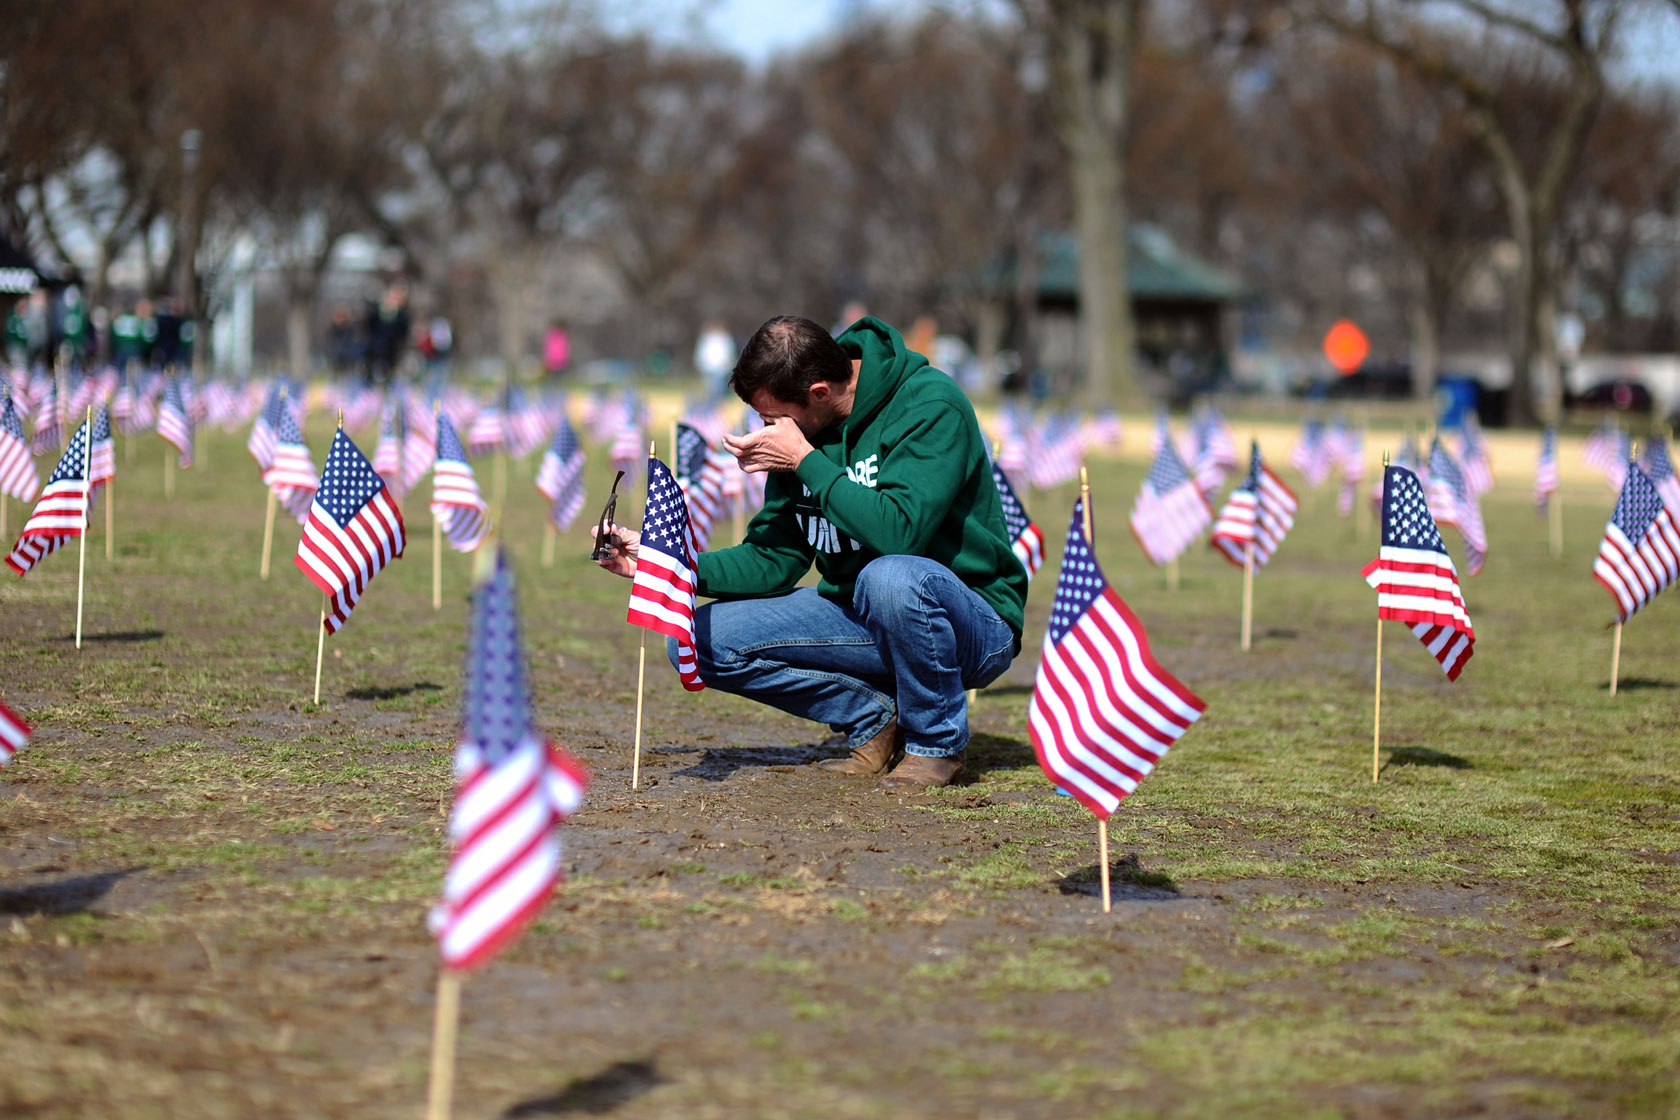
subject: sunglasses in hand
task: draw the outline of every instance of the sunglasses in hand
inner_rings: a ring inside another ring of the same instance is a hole
[[[609,558],[617,549],[616,537],[612,532],[616,511],[617,487],[626,472],[619,470],[614,480],[606,505],[598,522],[595,545],[590,557],[594,562]]]

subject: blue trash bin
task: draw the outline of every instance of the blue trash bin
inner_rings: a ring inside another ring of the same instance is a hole
[[[1437,382],[1436,399],[1438,414],[1438,428],[1451,429],[1462,427],[1466,419],[1476,414],[1480,390],[1479,382],[1469,377],[1447,375],[1440,377]]]

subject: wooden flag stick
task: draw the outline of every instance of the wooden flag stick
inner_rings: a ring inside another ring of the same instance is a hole
[[[1098,819],[1099,864],[1103,913],[1111,913],[1111,895],[1107,824],[1106,819]],[[1087,468],[1082,464],[1080,468],[1080,495],[1083,529],[1088,544],[1094,549],[1093,525],[1090,504],[1090,492]]]
[[[1380,737],[1381,686],[1382,680],[1382,646],[1383,620],[1379,617],[1377,624],[1377,646],[1375,676],[1375,691],[1373,745],[1373,761],[1372,765],[1373,783],[1378,782],[1379,764]]]
[[[1561,489],[1552,492],[1548,505],[1548,513],[1550,544],[1550,550],[1552,558],[1561,558],[1563,549],[1563,502]]]
[[[314,703],[319,706],[320,687],[324,649],[325,625],[327,606],[327,600],[324,595],[318,631],[318,637],[317,660],[315,670]]]
[[[1099,819],[1098,826],[1100,875],[1102,907],[1105,914],[1111,913],[1111,898],[1110,865],[1107,824],[1106,819]]]
[[[460,975],[452,969],[444,968],[440,972],[435,1017],[427,1120],[448,1120],[451,1112],[457,1030],[459,1015]]]
[[[164,492],[166,499],[172,499],[175,491],[175,449],[165,440],[164,481]]]
[[[85,429],[87,436],[83,470],[84,490],[82,529],[80,537],[77,609],[75,635],[75,647],[79,650],[82,645],[85,575],[86,542],[91,526],[91,505],[93,490],[91,479],[91,450],[92,446],[91,411],[90,405],[87,410]]]
[[[553,566],[555,540],[557,536],[557,530],[553,523],[550,521],[545,524],[544,538],[541,562],[543,568],[549,568]]]
[[[1241,624],[1241,651],[1246,652],[1250,650],[1251,642],[1252,599],[1254,568],[1253,541],[1245,543],[1243,593]]]
[[[273,489],[268,487],[263,549],[260,572],[261,577],[264,581],[269,578],[270,571],[271,551],[277,499]]]
[[[1615,624],[1614,631],[1612,661],[1612,672],[1610,682],[1609,693],[1613,697],[1617,694],[1619,675],[1619,660],[1623,623],[1619,621]]]
[[[639,789],[639,767],[645,679],[646,627],[641,630],[639,654],[636,709],[634,730],[633,755],[632,789]],[[649,459],[655,458],[655,442],[650,440]]]
[[[105,551],[108,562],[114,559],[114,477],[105,482],[107,495],[105,537]],[[5,535],[0,530],[0,536]]]
[[[1167,567],[1166,576],[1167,586],[1169,590],[1177,590],[1179,585],[1178,560],[1175,558],[1168,563]]]

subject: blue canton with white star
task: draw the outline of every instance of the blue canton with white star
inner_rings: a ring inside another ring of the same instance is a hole
[[[1158,496],[1163,496],[1180,486],[1190,481],[1190,476],[1171,439],[1163,440],[1161,448],[1148,475],[1147,482]]]
[[[274,428],[277,442],[285,444],[303,444],[303,438],[295,416],[290,408],[281,408],[279,419]]]
[[[1261,480],[1262,458],[1257,441],[1251,440],[1251,459],[1249,471],[1243,483],[1238,489],[1258,495],[1261,487]]]
[[[530,696],[519,630],[513,576],[504,553],[499,549],[493,578],[474,594],[463,702],[463,737],[479,745],[489,766],[499,764],[533,733]]]
[[[1644,457],[1643,468],[1652,483],[1659,483],[1675,474],[1668,451],[1666,438],[1658,434],[1649,441]]]
[[[1433,478],[1441,478],[1447,482],[1455,497],[1461,502],[1468,502],[1468,486],[1458,465],[1437,439],[1432,446],[1429,467],[1429,472]]]
[[[88,426],[84,423],[70,442],[48,481],[48,485],[67,480],[80,480],[84,478],[84,469],[87,450]]]
[[[650,459],[648,493],[641,534],[643,543],[671,556],[678,558],[688,567],[693,567],[686,544],[687,528],[687,507],[680,490],[668,468],[659,459]]]
[[[168,378],[165,385],[165,403],[179,413],[189,431],[193,428],[193,422],[185,407],[180,379]]]
[[[438,415],[438,431],[436,455],[437,460],[449,460],[466,462],[466,454],[454,427],[447,414],[440,411]]]
[[[699,478],[706,459],[707,445],[705,438],[697,429],[685,423],[679,423],[676,427],[676,453],[674,457],[675,477],[693,482]]]
[[[1627,477],[1612,516],[1612,521],[1633,544],[1638,545],[1650,529],[1663,505],[1661,498],[1650,480],[1637,464],[1630,463]]]
[[[347,525],[384,486],[383,481],[362,453],[340,427],[336,433],[327,458],[315,500],[340,527]]]
[[[1407,468],[1391,465],[1386,469],[1383,504],[1383,533],[1382,546],[1435,551],[1446,554],[1446,549],[1430,512],[1417,476]]]
[[[3,398],[3,408],[0,408],[0,430],[20,440],[24,437],[23,428],[14,403],[8,392]]]
[[[1555,428],[1548,428],[1544,431],[1541,453],[1541,458],[1556,458],[1557,433]]]
[[[1048,628],[1048,639],[1051,644],[1057,644],[1079,620],[1097,597],[1103,594],[1108,585],[1093,555],[1083,530],[1083,516],[1084,498],[1076,503],[1064,553]]]
[[[109,417],[108,407],[102,406],[94,416],[93,437],[94,443],[109,442],[113,440]]]
[[[567,463],[581,450],[575,434],[568,420],[562,417],[554,436],[551,449],[562,464]]]
[[[1030,520],[1002,469],[994,461],[992,468],[994,479],[1002,506],[1007,531],[1011,540],[1017,539],[1030,525]]]

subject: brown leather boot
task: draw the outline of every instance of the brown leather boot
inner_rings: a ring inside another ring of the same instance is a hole
[[[965,772],[965,751],[948,756],[932,757],[906,753],[899,763],[881,782],[882,788],[895,789],[944,787],[953,783]]]
[[[876,736],[861,746],[852,748],[848,756],[821,760],[816,763],[817,768],[830,773],[852,775],[873,775],[885,772],[898,752],[903,750],[904,736],[895,719],[891,719]]]

